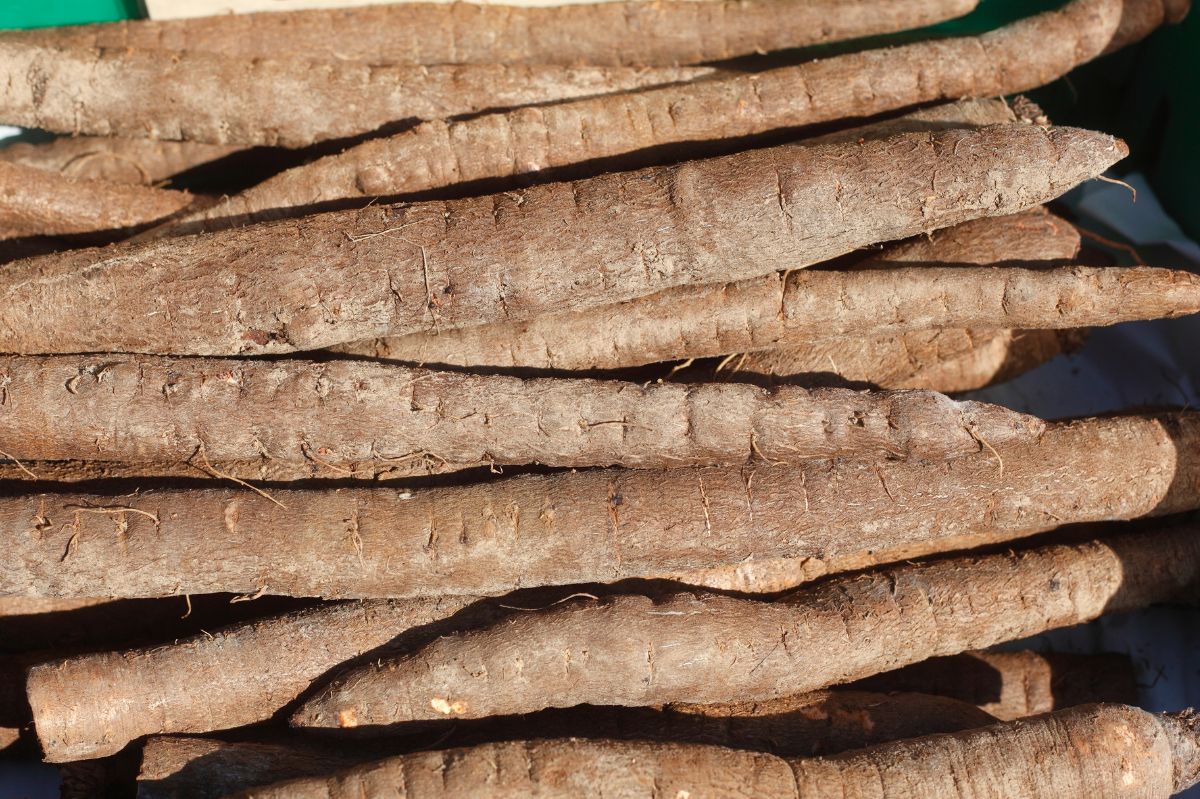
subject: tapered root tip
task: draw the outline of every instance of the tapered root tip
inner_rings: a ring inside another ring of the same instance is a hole
[[[335,688],[332,693],[327,692],[306,702],[293,712],[289,720],[291,726],[297,728],[341,729],[349,729],[359,726],[360,722],[355,708],[337,700]]]
[[[1158,719],[1170,742],[1173,758],[1174,792],[1178,793],[1200,783],[1200,715],[1191,709],[1179,712],[1158,714]]]
[[[1086,180],[1094,178],[1129,155],[1129,148],[1123,140],[1103,133],[1078,128],[1064,127],[1054,127],[1048,131],[1057,159],[1053,169],[1051,180],[1063,192]]]
[[[1177,24],[1181,22],[1188,16],[1192,4],[1191,0],[1165,0],[1165,13],[1166,21],[1171,24]]]

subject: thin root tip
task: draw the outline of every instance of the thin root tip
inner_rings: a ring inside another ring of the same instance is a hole
[[[1191,0],[1165,0],[1165,13],[1166,21],[1170,24],[1177,24],[1181,22],[1188,16],[1192,4]]]
[[[313,700],[303,704],[290,715],[288,721],[290,727],[297,728],[335,728],[339,726],[336,719],[336,714],[328,713],[319,700]]]

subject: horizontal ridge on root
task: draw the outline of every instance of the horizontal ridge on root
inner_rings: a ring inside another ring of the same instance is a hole
[[[440,371],[350,360],[325,362],[192,359],[116,356],[0,357],[0,375],[7,400],[0,422],[3,457],[20,461],[185,462],[216,476],[221,462],[303,467],[347,477],[394,463],[430,461],[434,472],[483,464],[579,467],[615,465],[650,468],[802,461],[813,458],[952,458],[980,451],[982,439],[995,444],[1034,437],[1044,429],[1041,420],[989,404],[957,401],[932,392],[869,392],[791,387],[770,390],[742,384],[705,385],[649,384],[581,379],[528,379]]]
[[[105,594],[130,597],[221,592],[333,597],[415,597],[454,594],[494,595],[525,587],[675,576],[723,565],[734,567],[749,558],[778,558],[796,564],[797,580],[977,544],[1012,540],[1072,522],[1111,520],[1182,511],[1200,506],[1200,415],[1156,417],[1129,416],[1052,425],[1037,440],[994,445],[949,461],[815,461],[795,466],[770,464],[716,468],[597,470],[521,476],[454,487],[272,490],[261,496],[238,486],[154,491],[123,497],[59,492],[0,498],[0,530],[10,531],[11,551],[0,572],[0,593],[73,597]]]
[[[241,355],[291,352],[378,337],[521,319],[620,302],[676,286],[744,279],[824,261],[874,243],[898,239],[978,218],[1013,213],[1045,203],[1127,155],[1125,144],[1107,135],[1070,128],[1039,128],[1019,123],[982,129],[902,134],[878,140],[812,147],[789,145],[481,197],[368,207],[181,238],[56,254],[13,263],[0,272],[0,351],[29,354],[63,352],[154,352],[181,355]],[[137,281],[119,279],[134,269]]]
[[[798,590],[774,602],[697,593],[653,597],[627,594],[598,600],[582,598],[432,641],[415,652],[357,666],[309,698],[292,716],[294,726],[339,727],[348,719],[361,726],[392,725],[424,720],[488,717],[585,704],[631,706],[765,700],[858,679],[929,658],[980,648],[1160,602],[1200,597],[1200,537],[1192,524],[1077,544],[1049,545],[994,555],[966,555],[842,576]]]

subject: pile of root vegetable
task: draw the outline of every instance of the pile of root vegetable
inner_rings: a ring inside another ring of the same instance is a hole
[[[1184,18],[1189,0],[1078,0],[985,34],[763,62],[756,54],[913,29],[971,11],[973,0],[636,0],[543,7],[413,3],[0,33],[0,121],[60,135],[0,148],[0,743],[9,755],[61,764],[64,797],[586,797],[666,799],[812,797],[1166,798],[1200,780],[1200,716],[1139,710],[1131,661],[1123,656],[1044,654],[996,646],[1105,615],[1200,598],[1200,411],[1169,408],[1051,421],[948,395],[1003,381],[1080,345],[1089,327],[1200,313],[1200,276],[1164,265],[1121,267],[1081,253],[1081,233],[1053,201],[1122,160],[1127,147],[1107,134],[1055,125],[1020,95]]]

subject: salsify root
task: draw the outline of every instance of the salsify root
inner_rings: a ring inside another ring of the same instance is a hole
[[[21,353],[140,352],[200,355],[292,352],[377,337],[519,319],[619,302],[680,285],[744,279],[820,262],[870,244],[897,239],[978,218],[1012,213],[1041,204],[1102,171],[1128,152],[1123,143],[1108,136],[1075,129],[1017,124],[978,129],[903,134],[878,140],[812,147],[790,145],[482,197],[365,208],[116,248],[83,250],[18,261],[0,272],[0,351]]]
[[[891,0],[811,0],[783,3],[770,0],[620,0],[612,2],[522,6],[479,3],[400,3],[361,7],[241,14],[224,14],[179,20],[143,20],[8,33],[8,37],[59,48],[125,48],[213,53],[234,58],[264,58],[286,53],[302,53],[314,60],[423,65],[466,63],[627,65],[632,66],[687,64],[723,60],[743,55],[825,43],[928,25],[972,11],[977,0],[923,0],[914,3]]]
[[[1192,712],[1158,714],[1123,705],[1086,705],[1042,716],[953,733],[903,740],[821,758],[789,758],[704,745],[606,741],[511,741],[458,749],[408,754],[356,767],[333,775],[291,781],[238,794],[238,799],[354,799],[386,790],[398,797],[508,796],[575,797],[600,793],[615,799],[640,799],[738,794],[773,799],[875,796],[885,799],[973,796],[1055,799],[1085,795],[1094,799],[1164,799],[1193,785],[1200,776],[1199,722]]]
[[[1200,503],[1200,416],[1192,414],[1117,417],[1052,424],[1039,439],[1008,444],[981,440],[976,453],[947,461],[813,461],[806,464],[659,470],[597,470],[525,476],[452,487],[249,491],[239,486],[148,491],[125,497],[57,492],[0,498],[0,528],[9,532],[9,555],[0,574],[0,593],[73,597],[105,592],[128,597],[224,592],[333,597],[425,597],[445,594],[498,595],[518,588],[643,578],[685,577],[693,571],[770,557],[791,561],[794,584],[826,574],[1028,536],[1066,523],[1123,519],[1195,509]]]
[[[486,628],[438,639],[412,654],[355,668],[305,703],[291,718],[297,726],[389,725],[428,719],[473,718],[584,704],[644,706],[676,702],[711,703],[768,699],[850,681],[926,659],[976,649],[1164,601],[1200,597],[1200,537],[1192,524],[1078,544],[1048,545],[1002,554],[961,556],[838,577],[771,602],[685,592],[662,598],[630,595],[560,604]]]

